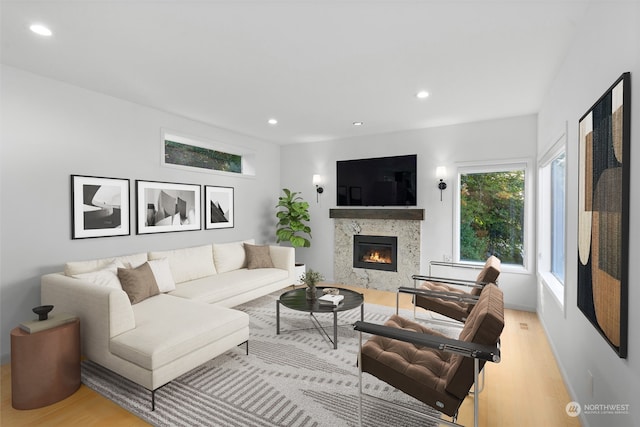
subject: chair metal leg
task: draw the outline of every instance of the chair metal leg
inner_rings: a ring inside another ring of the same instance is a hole
[[[363,423],[363,403],[362,380],[362,356],[361,358],[362,350],[362,332],[359,332],[359,348],[358,359],[359,391],[359,426],[362,427]]]
[[[474,397],[473,395],[474,401],[474,427],[478,427],[479,417],[479,402],[478,395],[479,391],[478,390],[479,368],[479,359],[474,358]]]
[[[477,393],[480,394],[484,390],[485,380],[486,371],[483,368],[481,371],[481,378],[480,380],[481,384]],[[470,390],[469,395],[473,396],[475,393],[475,391],[471,391]]]

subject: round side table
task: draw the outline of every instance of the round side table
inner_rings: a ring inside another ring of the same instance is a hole
[[[28,333],[18,327],[11,330],[11,366],[12,406],[16,409],[34,409],[49,405],[59,401],[74,393],[80,387],[80,321],[76,320],[50,329],[34,333]]]

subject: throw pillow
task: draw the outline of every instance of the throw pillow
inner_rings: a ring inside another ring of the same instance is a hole
[[[87,280],[99,286],[103,286],[118,289],[122,289],[117,273],[118,268],[124,266],[118,261],[113,261],[104,268],[99,270],[84,273],[74,274],[71,276],[78,279]]]
[[[264,246],[246,244],[245,242],[244,246],[246,254],[247,262],[247,269],[270,268],[275,268],[273,263],[270,255],[269,246],[263,245]]]
[[[163,259],[152,260],[148,261],[152,271],[158,287],[160,293],[168,292],[172,291],[176,289],[176,285],[171,272],[169,263],[167,258],[161,258]]]
[[[159,290],[151,268],[148,262],[136,268],[132,269],[118,268],[118,275],[123,289],[129,297],[131,304],[136,304],[152,296],[159,294]]]

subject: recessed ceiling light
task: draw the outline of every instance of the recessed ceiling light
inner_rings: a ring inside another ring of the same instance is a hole
[[[428,97],[429,95],[430,94],[426,91],[419,91],[416,95],[416,97],[420,99],[424,99]]]
[[[48,37],[52,35],[52,31],[50,29],[43,25],[39,24],[34,24],[30,26],[30,30],[35,33],[42,36],[46,36]]]
[[[365,123],[358,121],[356,121],[352,123],[354,126],[361,126]]]
[[[279,120],[272,118],[268,120],[268,123],[271,125],[275,125],[279,122],[277,121]]]

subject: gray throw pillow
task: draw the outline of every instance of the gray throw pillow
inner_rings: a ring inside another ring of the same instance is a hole
[[[133,269],[118,268],[118,277],[123,289],[129,297],[131,304],[136,304],[152,296],[159,294],[159,289],[152,270],[148,262],[147,262]]]
[[[251,245],[245,243],[244,246],[246,254],[247,264],[247,269],[270,268],[274,268],[274,266],[270,255],[269,246],[265,245]]]

